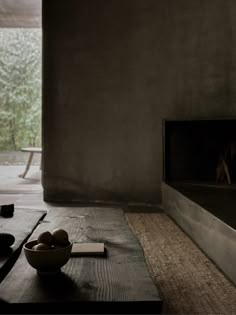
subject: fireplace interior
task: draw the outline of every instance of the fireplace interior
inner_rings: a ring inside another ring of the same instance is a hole
[[[164,181],[212,213],[227,224],[236,229],[236,196],[236,119],[210,119],[208,120],[168,120],[163,121],[164,149],[163,173]]]

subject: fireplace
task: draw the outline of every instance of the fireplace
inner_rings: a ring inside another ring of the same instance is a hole
[[[163,176],[165,182],[187,182],[223,184],[231,184],[236,183],[236,119],[209,119],[205,120],[167,120],[163,121],[164,151],[164,159]]]
[[[163,123],[163,141],[164,147],[163,164],[164,176],[162,186],[162,207],[165,211],[215,263],[235,285],[236,283],[236,270],[233,262],[236,261],[236,251],[235,247],[236,237],[236,196],[236,119],[210,119],[208,120],[174,120],[165,120]]]

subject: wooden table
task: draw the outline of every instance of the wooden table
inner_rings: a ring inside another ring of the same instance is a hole
[[[34,153],[42,153],[42,148],[38,147],[25,147],[27,148],[22,148],[21,151],[24,152],[29,152],[29,157],[26,165],[25,172],[24,170],[23,174],[19,175],[19,177],[25,178],[26,175],[30,167],[31,163],[32,162]],[[40,167],[41,169],[41,164]]]
[[[161,313],[162,303],[157,290],[148,272],[142,249],[127,223],[122,210],[113,208],[101,208],[59,207],[51,209],[47,215],[31,236],[30,240],[36,239],[41,232],[59,227],[67,230],[71,241],[104,242],[107,250],[107,257],[71,257],[67,264],[62,268],[62,273],[57,276],[45,277],[40,277],[35,270],[27,262],[23,252],[10,272],[0,284],[0,298],[11,304],[3,304],[4,312],[45,313],[129,313],[131,309],[133,313]]]
[[[3,251],[0,246],[0,282],[1,282],[13,265],[19,256],[23,244],[27,239],[37,225],[39,221],[46,213],[46,211],[33,209],[15,208],[13,217],[8,218],[0,217],[0,233],[10,233],[15,237],[15,241],[13,245],[9,249]]]

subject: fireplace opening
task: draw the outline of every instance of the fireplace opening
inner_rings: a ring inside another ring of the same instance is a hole
[[[216,264],[235,284],[236,280],[236,274],[232,262],[236,257],[235,246],[234,242],[236,238],[236,141],[236,119],[228,119],[191,120],[169,120],[163,121],[163,171],[164,169],[162,188],[162,207],[166,212],[181,228]]]
[[[164,181],[170,186],[208,211],[222,221],[236,230],[236,201],[235,197],[236,189],[236,119],[220,119],[218,120],[168,121],[164,121],[163,126],[164,160],[163,158]]]
[[[217,119],[213,120],[166,120],[163,122],[164,134],[164,181],[169,182],[188,182],[203,183],[219,185],[223,185],[236,184],[236,119]]]

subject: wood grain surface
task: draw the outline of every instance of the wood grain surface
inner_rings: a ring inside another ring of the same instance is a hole
[[[106,257],[71,257],[67,264],[62,268],[62,272],[57,276],[40,277],[35,270],[27,262],[23,252],[10,272],[0,285],[0,298],[7,302],[23,305],[39,305],[38,311],[46,303],[50,303],[61,310],[62,304],[70,306],[79,303],[80,307],[88,302],[92,303],[101,302],[106,304],[96,303],[96,313],[102,305],[102,311],[106,311],[109,304],[114,309],[114,304],[122,302],[127,312],[124,302],[136,305],[135,309],[140,311],[140,305],[154,305],[157,314],[160,310],[162,302],[147,269],[142,248],[128,226],[122,210],[113,208],[93,208],[60,207],[52,208],[31,236],[30,240],[36,239],[40,232],[51,231],[55,228],[62,228],[67,230],[71,241],[104,242],[107,252]]]
[[[22,209],[15,208],[13,217],[9,218],[5,218],[0,215],[0,233],[10,233],[15,237],[15,241],[13,245],[6,250],[3,250],[0,246],[0,283],[4,277],[11,267],[19,255],[23,244],[28,237],[29,237],[33,230],[37,225],[39,221],[47,212],[42,210],[25,209],[21,208]]]

